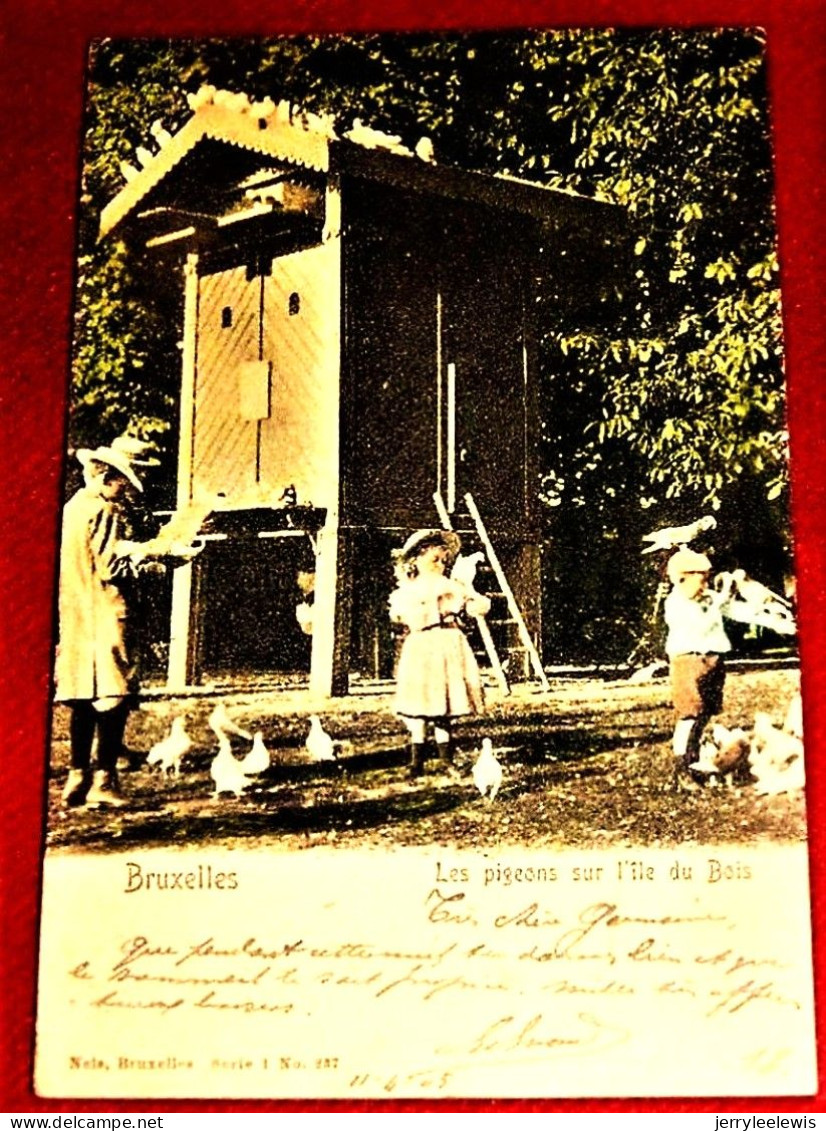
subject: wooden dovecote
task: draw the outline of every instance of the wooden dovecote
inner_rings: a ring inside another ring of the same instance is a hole
[[[193,115],[124,186],[101,214],[101,236],[118,232],[143,251],[172,254],[183,267],[184,320],[177,506],[208,505],[212,538],[201,558],[176,573],[170,633],[169,685],[193,683],[205,669],[304,666],[295,607],[308,597],[295,589],[297,576],[313,576],[310,684],[318,693],[343,693],[352,670],[375,676],[391,674],[392,644],[386,613],[391,551],[416,527],[439,525],[433,493],[440,494],[457,529],[462,529],[463,496],[470,490],[494,539],[534,638],[540,629],[540,549],[535,501],[538,453],[537,290],[549,253],[574,238],[610,242],[609,206],[521,181],[439,165],[424,141],[414,151],[358,123],[341,138],[326,118],[298,116],[283,105],[207,90],[193,98]]]

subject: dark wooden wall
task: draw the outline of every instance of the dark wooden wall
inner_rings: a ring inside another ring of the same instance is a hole
[[[446,401],[448,364],[456,366],[456,494],[471,490],[492,528],[504,533],[531,531],[537,421],[527,374],[534,352],[531,308],[532,254],[528,224],[500,210],[411,194],[385,186],[355,181],[344,187],[345,246],[344,255],[346,305],[343,367],[344,439],[342,467],[346,521],[404,528],[435,521],[431,495],[439,487],[446,493]],[[441,403],[441,475],[437,455]]]
[[[387,614],[387,597],[394,584],[388,556],[416,527],[441,525],[432,497],[437,488],[448,498],[448,365],[455,365],[455,528],[469,528],[462,496],[471,491],[500,554],[530,627],[538,632],[540,607],[539,557],[534,510],[538,437],[533,286],[537,238],[530,220],[493,208],[423,195],[354,178],[343,183],[345,309],[342,366],[342,524],[354,550],[351,665],[372,675],[391,675],[395,649]],[[468,537],[467,550],[479,548]]]

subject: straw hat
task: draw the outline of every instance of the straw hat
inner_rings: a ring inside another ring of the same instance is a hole
[[[123,433],[115,438],[111,444],[111,449],[123,454],[130,460],[131,464],[137,467],[158,467],[161,461],[157,456],[158,449],[157,445],[149,441],[144,441],[139,438],[128,433]]]
[[[93,461],[105,464],[118,472],[137,490],[142,492],[143,488],[130,459],[128,454],[113,447],[102,446],[94,449],[79,449],[76,453],[77,459],[85,469],[89,463]]]
[[[407,563],[413,560],[423,551],[433,546],[441,546],[446,550],[451,564],[459,554],[461,544],[459,536],[455,532],[439,529],[422,529],[411,535],[400,550],[396,551],[397,560],[402,563]]]
[[[680,578],[686,575],[700,573],[705,574],[711,571],[711,561],[706,555],[690,549],[685,546],[674,553],[668,562],[667,569],[668,576],[672,583],[676,584]]]

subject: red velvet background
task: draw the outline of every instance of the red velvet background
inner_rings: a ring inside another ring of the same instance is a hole
[[[88,39],[105,36],[210,35],[514,26],[572,26],[621,24],[763,26],[768,34],[785,318],[803,665],[806,714],[817,997],[826,989],[826,831],[826,774],[819,760],[826,752],[826,700],[819,698],[826,667],[826,486],[822,478],[826,389],[823,383],[823,210],[826,0],[666,0],[657,4],[640,0],[364,0],[295,1],[268,9],[260,0],[192,5],[182,0],[146,0],[118,7],[110,0],[21,0],[14,11],[7,0],[2,15],[0,134],[5,172],[2,198],[0,384],[4,478],[0,563],[4,611],[2,625],[0,788],[3,806],[2,928],[0,932],[3,1008],[0,1110],[33,1112],[142,1110],[283,1111],[387,1110],[506,1111],[823,1111],[823,1090],[813,1099],[604,1101],[480,1101],[394,1104],[210,1102],[42,1102],[31,1091],[38,902],[55,547],[59,500],[73,278],[74,222],[85,52]],[[826,1058],[826,1023],[819,1017],[819,1055]]]

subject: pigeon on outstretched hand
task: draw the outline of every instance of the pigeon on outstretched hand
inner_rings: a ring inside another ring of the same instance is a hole
[[[485,556],[480,550],[469,555],[459,555],[456,560],[451,570],[451,578],[459,581],[469,588],[473,588],[477,569],[484,560]]]
[[[727,592],[727,604],[724,612],[729,619],[769,629],[780,635],[796,635],[797,627],[790,602],[761,583],[751,578],[741,569],[718,574],[714,583],[718,592]]]

